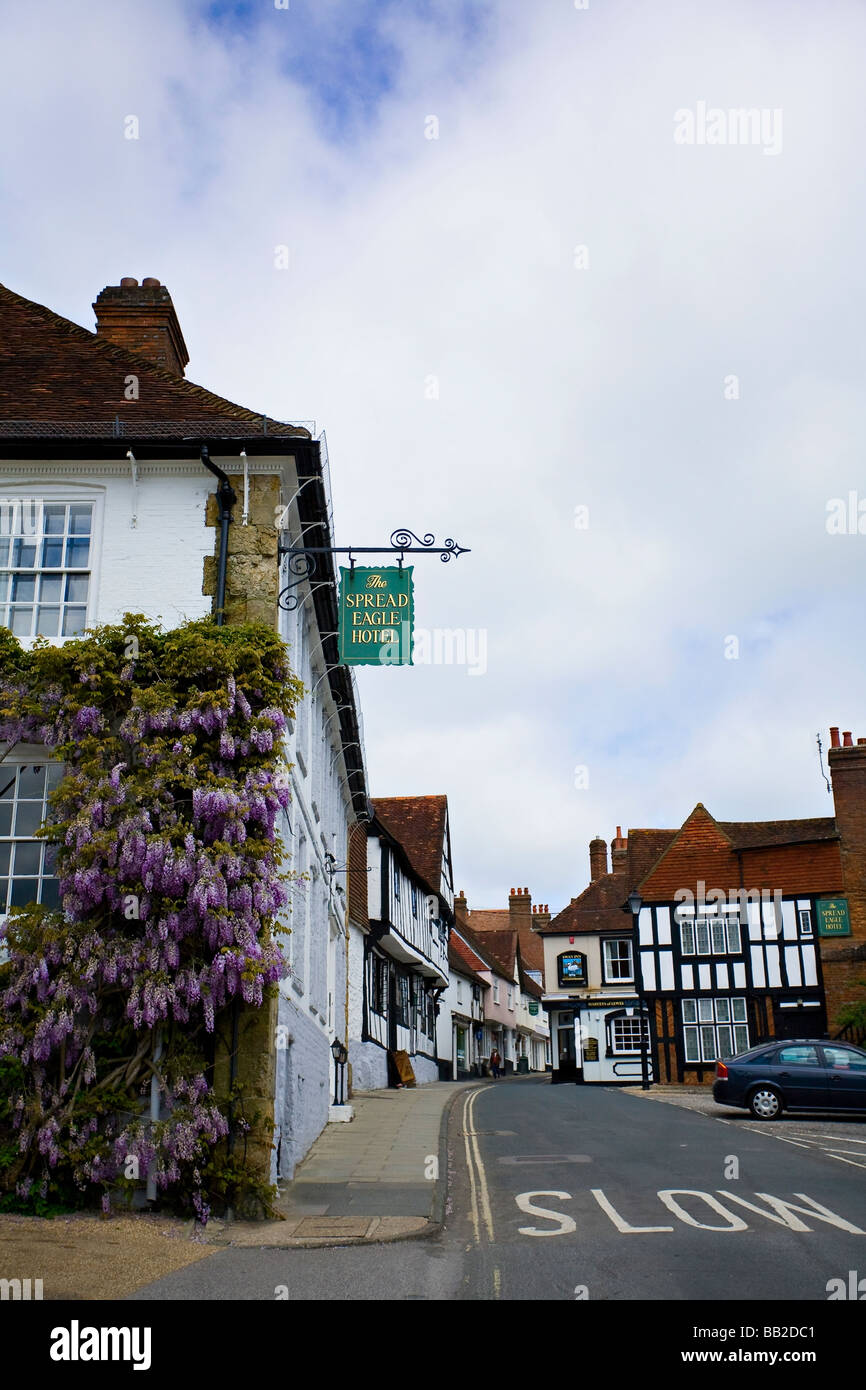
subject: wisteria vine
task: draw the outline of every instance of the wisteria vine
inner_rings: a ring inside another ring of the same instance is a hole
[[[61,1177],[84,1196],[100,1192],[107,1209],[113,1187],[150,1176],[159,1191],[177,1190],[206,1221],[214,1146],[228,1135],[227,1107],[209,1084],[206,1050],[221,1013],[236,998],[255,1008],[287,970],[279,942],[279,913],[288,900],[279,820],[290,799],[282,736],[303,687],[290,671],[285,647],[271,629],[258,624],[219,628],[210,621],[189,623],[166,634],[140,616],[127,615],[124,625],[101,627],[59,648],[41,644],[25,652],[7,629],[0,629],[0,757],[35,744],[66,767],[42,835],[55,847],[61,911],[33,905],[12,915],[0,935],[9,957],[0,967],[0,1045],[7,1109],[18,1141],[14,1161],[0,1162],[0,1183],[23,1198],[57,1189]],[[148,1099],[154,1075],[159,1085],[159,1120],[149,1119]]]

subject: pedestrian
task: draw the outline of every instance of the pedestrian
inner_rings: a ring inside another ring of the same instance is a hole
[[[490,1062],[493,1078],[496,1079],[500,1076],[501,1057],[497,1049],[494,1048],[490,1056]]]

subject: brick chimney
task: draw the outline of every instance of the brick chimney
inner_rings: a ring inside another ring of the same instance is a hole
[[[593,882],[608,872],[607,849],[607,842],[597,835],[589,844],[590,868],[590,881]]]
[[[531,926],[532,902],[528,888],[511,889],[509,897],[509,926],[518,927],[522,924]]]
[[[455,916],[461,915],[465,919],[468,915],[468,902],[464,890],[461,890],[459,894],[455,895],[454,906]]]
[[[611,871],[615,874],[625,872],[627,868],[628,850],[628,844],[627,837],[622,836],[621,827],[617,825],[616,836],[611,843]]]
[[[93,306],[97,322],[96,337],[148,359],[155,365],[177,376],[183,376],[189,357],[171,297],[166,287],[153,277],[144,278],[140,286],[136,279],[128,277],[122,279],[119,286],[106,286],[99,295]]]
[[[836,825],[839,832],[843,893],[848,902],[851,935],[846,938],[823,938],[820,944],[829,1027],[834,1029],[836,1016],[842,1004],[864,1000],[863,978],[866,973],[866,739],[860,738],[855,742],[850,731],[844,731],[840,744],[838,728],[832,728],[828,756],[833,792]]]
[[[548,926],[551,916],[548,904],[539,904],[532,907],[531,925],[533,930],[538,930]]]

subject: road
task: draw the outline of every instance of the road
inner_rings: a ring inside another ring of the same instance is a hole
[[[821,1148],[779,1142],[786,1120],[758,1129],[748,1115],[734,1111],[724,1120],[604,1088],[550,1085],[545,1078],[514,1078],[468,1090],[453,1109],[449,1141],[450,1190],[444,1230],[432,1239],[375,1246],[288,1250],[228,1249],[138,1291],[134,1299],[513,1300],[827,1301],[829,1281],[866,1273],[866,1183],[859,1163],[840,1160]],[[866,1121],[849,1121],[844,1140],[847,1153],[866,1151]]]

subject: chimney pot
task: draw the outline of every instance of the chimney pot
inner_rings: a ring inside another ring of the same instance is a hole
[[[527,896],[529,892],[528,887],[524,887],[523,892]]]
[[[853,746],[853,741],[851,731],[843,731],[843,747],[849,747]]]
[[[152,277],[147,277],[142,280],[142,287],[151,288],[159,288],[161,283],[158,278]]]
[[[840,747],[839,730],[838,725],[830,728],[830,737],[831,747]]]
[[[866,745],[866,738],[858,738],[857,741],[858,746],[861,745]]]
[[[120,286],[123,288],[134,288],[138,287],[138,280],[133,277],[123,277],[120,282]]]

